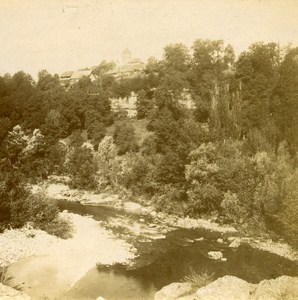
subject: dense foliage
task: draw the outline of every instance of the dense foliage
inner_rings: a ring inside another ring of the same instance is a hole
[[[114,78],[105,73],[114,67],[114,63],[103,61],[95,69],[96,80],[92,82],[85,76],[72,86],[62,86],[57,75],[53,76],[44,70],[40,72],[36,83],[24,72],[0,77],[0,152],[2,176],[0,208],[2,217],[15,226],[20,226],[33,214],[36,198],[19,191],[19,184],[11,182],[9,178],[16,172],[23,178],[34,182],[53,174],[70,175],[71,185],[79,188],[103,190],[109,188],[126,196],[135,197],[162,210],[180,215],[201,216],[213,216],[222,222],[232,223],[245,231],[273,231],[297,246],[298,226],[296,218],[298,208],[297,161],[298,139],[298,48],[281,49],[277,43],[254,43],[236,59],[232,46],[220,41],[196,40],[191,50],[182,44],[172,44],[165,47],[163,59],[150,58],[143,72],[133,77]],[[129,96],[133,91],[138,95],[136,119],[131,120],[123,110],[116,113],[111,110],[109,98]],[[41,209],[52,210],[40,201]],[[147,129],[137,125],[147,123]]]

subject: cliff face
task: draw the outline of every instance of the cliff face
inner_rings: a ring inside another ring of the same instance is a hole
[[[262,300],[291,300],[298,299],[298,277],[281,276],[275,279],[261,281],[259,284],[251,284],[239,278],[232,276],[225,276],[218,279],[204,287],[200,288],[195,292],[193,287],[188,283],[173,283],[163,288],[155,294],[155,300],[173,300],[177,299],[182,300]]]

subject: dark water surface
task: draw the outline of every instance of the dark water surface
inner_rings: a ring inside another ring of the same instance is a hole
[[[108,300],[143,299],[153,299],[156,291],[169,283],[181,281],[187,275],[194,271],[200,274],[206,272],[213,273],[215,279],[225,275],[234,275],[252,283],[257,283],[261,280],[275,278],[281,275],[298,276],[298,270],[297,263],[267,252],[254,249],[248,245],[242,245],[236,249],[228,247],[227,235],[202,229],[174,229],[166,234],[164,239],[146,240],[142,239],[142,234],[134,235],[130,233],[124,220],[130,220],[131,224],[138,221],[139,216],[127,215],[123,212],[109,207],[87,206],[76,203],[60,201],[59,205],[61,210],[66,209],[70,212],[82,215],[90,215],[96,220],[103,221],[103,225],[120,237],[124,237],[138,249],[139,256],[131,267],[118,265],[110,267],[102,266],[90,270],[72,289],[67,295],[65,299],[95,299],[100,296]],[[226,262],[211,260],[208,256],[208,251],[221,251],[227,260]],[[121,220],[115,227],[108,224],[116,220]],[[222,238],[225,243],[218,243],[217,238]],[[196,240],[203,236],[204,240]]]

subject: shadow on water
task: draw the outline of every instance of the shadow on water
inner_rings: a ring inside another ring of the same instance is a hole
[[[226,275],[233,275],[252,283],[257,283],[264,279],[270,279],[283,275],[298,276],[298,264],[279,256],[255,249],[246,244],[236,248],[229,248],[227,240],[220,233],[212,232],[202,229],[177,229],[167,233],[164,239],[159,239],[142,242],[138,238],[130,240],[138,250],[139,255],[135,260],[132,266],[117,265],[113,266],[101,266],[91,269],[73,288],[68,294],[69,299],[95,299],[99,296],[112,300],[139,299],[153,299],[156,291],[167,284],[180,281],[193,270],[199,274],[207,272],[216,278]],[[94,219],[104,221],[108,225],[109,218],[123,218],[124,212],[108,207],[101,207],[85,206],[78,203],[60,202],[60,209],[66,209],[70,212],[86,215],[92,215]],[[208,251],[221,251],[227,260],[226,262],[211,260],[208,256]],[[122,233],[124,229],[118,228],[109,228],[117,234]],[[216,242],[219,237],[224,239],[224,243]],[[129,217],[137,219],[135,215]]]

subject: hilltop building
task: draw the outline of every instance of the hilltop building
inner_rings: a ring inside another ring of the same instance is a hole
[[[93,81],[96,79],[92,69],[79,69],[81,70],[73,71],[69,71],[65,72],[60,75],[60,81],[63,86],[71,86],[80,80],[81,78],[86,77],[90,78],[92,82]]]
[[[138,75],[144,70],[145,66],[145,65],[139,58],[132,59],[131,51],[130,53],[129,49],[125,49],[122,53],[122,65],[118,65],[113,69],[107,72],[106,75],[110,75],[115,77],[116,78],[129,78],[134,77]]]
[[[131,61],[132,57],[131,59],[131,54],[130,50],[126,48],[122,53],[122,61],[123,65],[127,64]]]

